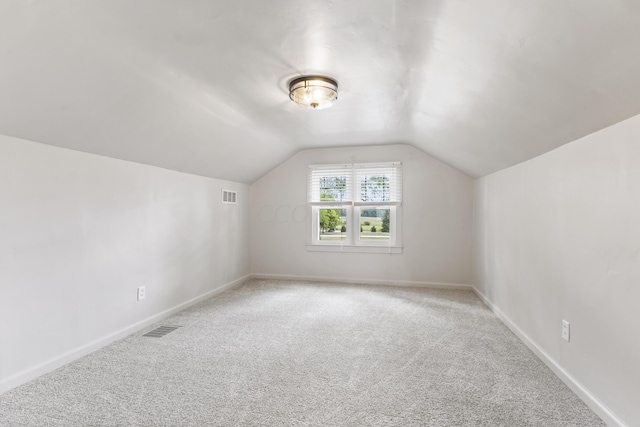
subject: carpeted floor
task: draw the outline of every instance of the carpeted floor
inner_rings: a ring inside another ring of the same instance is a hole
[[[510,332],[471,291],[253,280],[238,288],[201,303],[62,368],[0,396],[0,425],[6,426],[472,426],[600,426],[604,423]],[[141,336],[160,325],[181,326],[161,339]]]

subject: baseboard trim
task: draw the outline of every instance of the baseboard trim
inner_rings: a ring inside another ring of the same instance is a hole
[[[363,284],[388,286],[409,287],[432,288],[446,289],[473,290],[471,285],[445,283],[431,282],[408,281],[361,279],[333,277],[311,276],[284,275],[256,273],[251,275],[251,279],[272,279],[279,280],[323,282],[343,283],[352,284]]]
[[[240,285],[251,277],[247,275],[227,283],[196,297],[121,329],[46,361],[26,370],[20,372],[0,381],[0,394],[19,386],[93,352],[142,329],[204,300],[212,297],[232,288]]]
[[[628,426],[621,420],[605,405],[598,399],[585,387],[564,369],[539,346],[481,292],[473,285],[472,289],[475,293],[510,330],[552,370],[555,374],[609,426],[626,427]]]

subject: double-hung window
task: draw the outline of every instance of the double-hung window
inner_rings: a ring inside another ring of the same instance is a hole
[[[309,167],[308,184],[308,202],[311,214],[310,241],[308,246],[310,250],[333,250],[365,252],[386,252],[397,253],[401,252],[402,168],[401,162],[383,163],[313,165]]]

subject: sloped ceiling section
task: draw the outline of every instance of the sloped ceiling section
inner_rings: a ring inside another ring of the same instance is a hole
[[[575,0],[398,1],[258,0],[214,1],[118,0],[38,1],[0,0],[0,133],[40,142],[201,175],[250,183],[299,150],[318,147],[408,143],[475,177],[507,167],[640,113],[640,2],[606,2]],[[320,111],[304,110],[287,100],[287,81],[303,73],[320,73],[338,79],[341,98],[333,108]]]

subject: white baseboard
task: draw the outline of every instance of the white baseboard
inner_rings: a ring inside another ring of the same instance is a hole
[[[248,280],[250,275],[245,276],[220,286],[199,296],[186,301],[152,316],[74,349],[39,364],[33,367],[18,373],[0,381],[0,394],[34,379],[93,352],[114,342],[125,337],[197,303],[214,296],[234,287],[238,286]]]
[[[356,284],[361,284],[408,287],[434,288],[447,289],[452,289],[473,290],[472,285],[429,282],[408,281],[386,280],[360,279],[333,277],[304,276],[292,275],[282,275],[257,273],[251,275],[251,279],[274,279],[279,280],[302,281],[325,282]]]
[[[518,338],[544,362],[555,374],[609,426],[623,427],[627,427],[625,423],[621,420],[586,388],[563,368],[539,346],[525,333],[519,328],[497,307],[483,294],[476,287],[472,287],[474,292]]]

